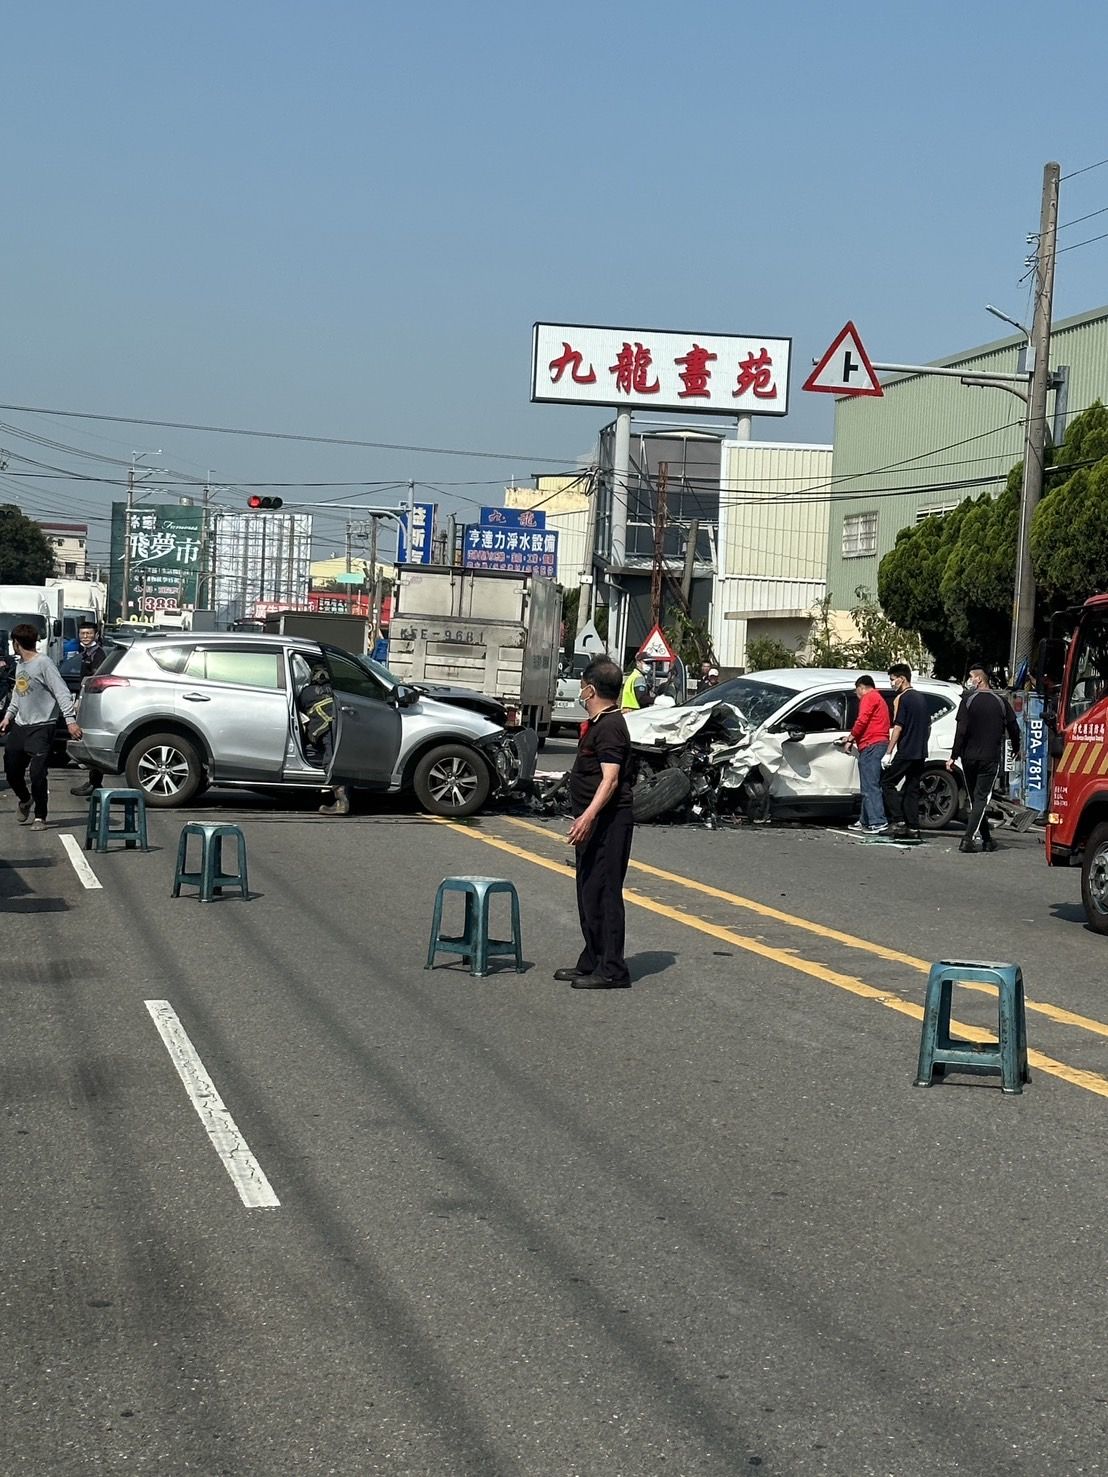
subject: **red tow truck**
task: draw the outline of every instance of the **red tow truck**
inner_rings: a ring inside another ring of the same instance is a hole
[[[1048,695],[1046,715],[1050,733],[1051,769],[1046,834],[1047,865],[1064,867],[1080,861],[1082,897],[1088,923],[1095,931],[1108,934],[1108,669],[1108,593],[1091,597],[1077,610],[1064,613],[1077,618],[1068,642],[1052,636],[1041,642],[1037,666],[1038,687]]]

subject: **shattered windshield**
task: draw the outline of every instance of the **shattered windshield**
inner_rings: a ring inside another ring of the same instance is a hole
[[[719,702],[726,702],[738,707],[751,727],[758,727],[776,712],[786,701],[795,696],[795,690],[774,684],[761,681],[754,677],[739,677],[698,693],[684,706],[699,706]]]

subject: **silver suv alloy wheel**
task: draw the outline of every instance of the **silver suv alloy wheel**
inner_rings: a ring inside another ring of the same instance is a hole
[[[163,744],[147,750],[138,761],[137,772],[140,787],[149,794],[168,797],[178,794],[188,781],[190,773],[188,757],[174,746]]]

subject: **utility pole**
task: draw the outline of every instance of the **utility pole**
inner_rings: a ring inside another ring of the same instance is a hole
[[[626,562],[626,546],[629,494],[631,409],[618,409],[615,426],[611,494],[609,557],[609,608],[607,641],[609,653],[622,667],[627,595],[616,584]]]
[[[651,601],[652,623],[660,626],[662,615],[662,581],[667,510],[667,495],[668,463],[662,462],[659,466],[655,503],[654,550],[651,579]]]
[[[408,480],[408,510],[405,534],[405,551],[408,562],[412,562],[415,524],[415,483],[413,479]]]
[[[377,573],[378,521],[377,515],[371,515],[370,528],[369,561],[368,581],[370,589],[370,621],[372,642],[376,642],[378,634]]]
[[[128,472],[127,496],[124,517],[124,537],[121,606],[121,620],[127,620],[130,607],[129,593],[131,574],[131,525],[134,502],[135,472],[137,461],[149,455],[154,456],[161,456],[161,448],[150,452],[133,452],[131,465]],[[146,472],[146,476],[151,475],[152,468]]]
[[[353,528],[352,520],[348,519],[346,522],[345,537],[345,569],[348,575],[352,569],[352,550]]]
[[[586,568],[582,573],[587,576],[587,583],[582,583],[577,610],[574,637],[576,642],[586,624],[594,618],[595,605],[597,540],[599,525],[599,496],[600,478],[598,465],[593,470],[590,480],[588,517],[586,529],[584,558],[587,562]]]
[[[135,466],[136,458],[133,454],[131,466],[128,471],[127,495],[123,526],[123,556],[121,606],[121,620],[126,622],[129,616],[130,604],[129,595],[131,571],[131,517],[134,499]]]
[[[687,611],[690,607],[693,575],[700,527],[699,519],[693,518],[690,522],[686,546],[683,572],[681,586],[682,598]]]
[[[1036,588],[1030,553],[1030,528],[1034,512],[1042,494],[1047,394],[1050,377],[1050,344],[1060,172],[1058,162],[1048,162],[1044,168],[1040,226],[1035,262],[1036,288],[1032,335],[1034,357],[1025,429],[1025,446],[1008,682],[1013,684],[1021,664],[1030,657],[1034,631]]]

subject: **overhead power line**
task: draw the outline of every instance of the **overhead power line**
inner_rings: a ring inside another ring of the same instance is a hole
[[[507,460],[520,463],[564,464],[564,459],[502,452],[491,452],[374,441],[369,440],[216,425],[68,410],[46,407],[0,403],[0,410],[150,427],[158,429],[168,429],[316,444],[484,459]]]
[[[1108,163],[1108,157],[1090,165],[1061,176],[1061,180],[1069,179],[1101,167]]]

